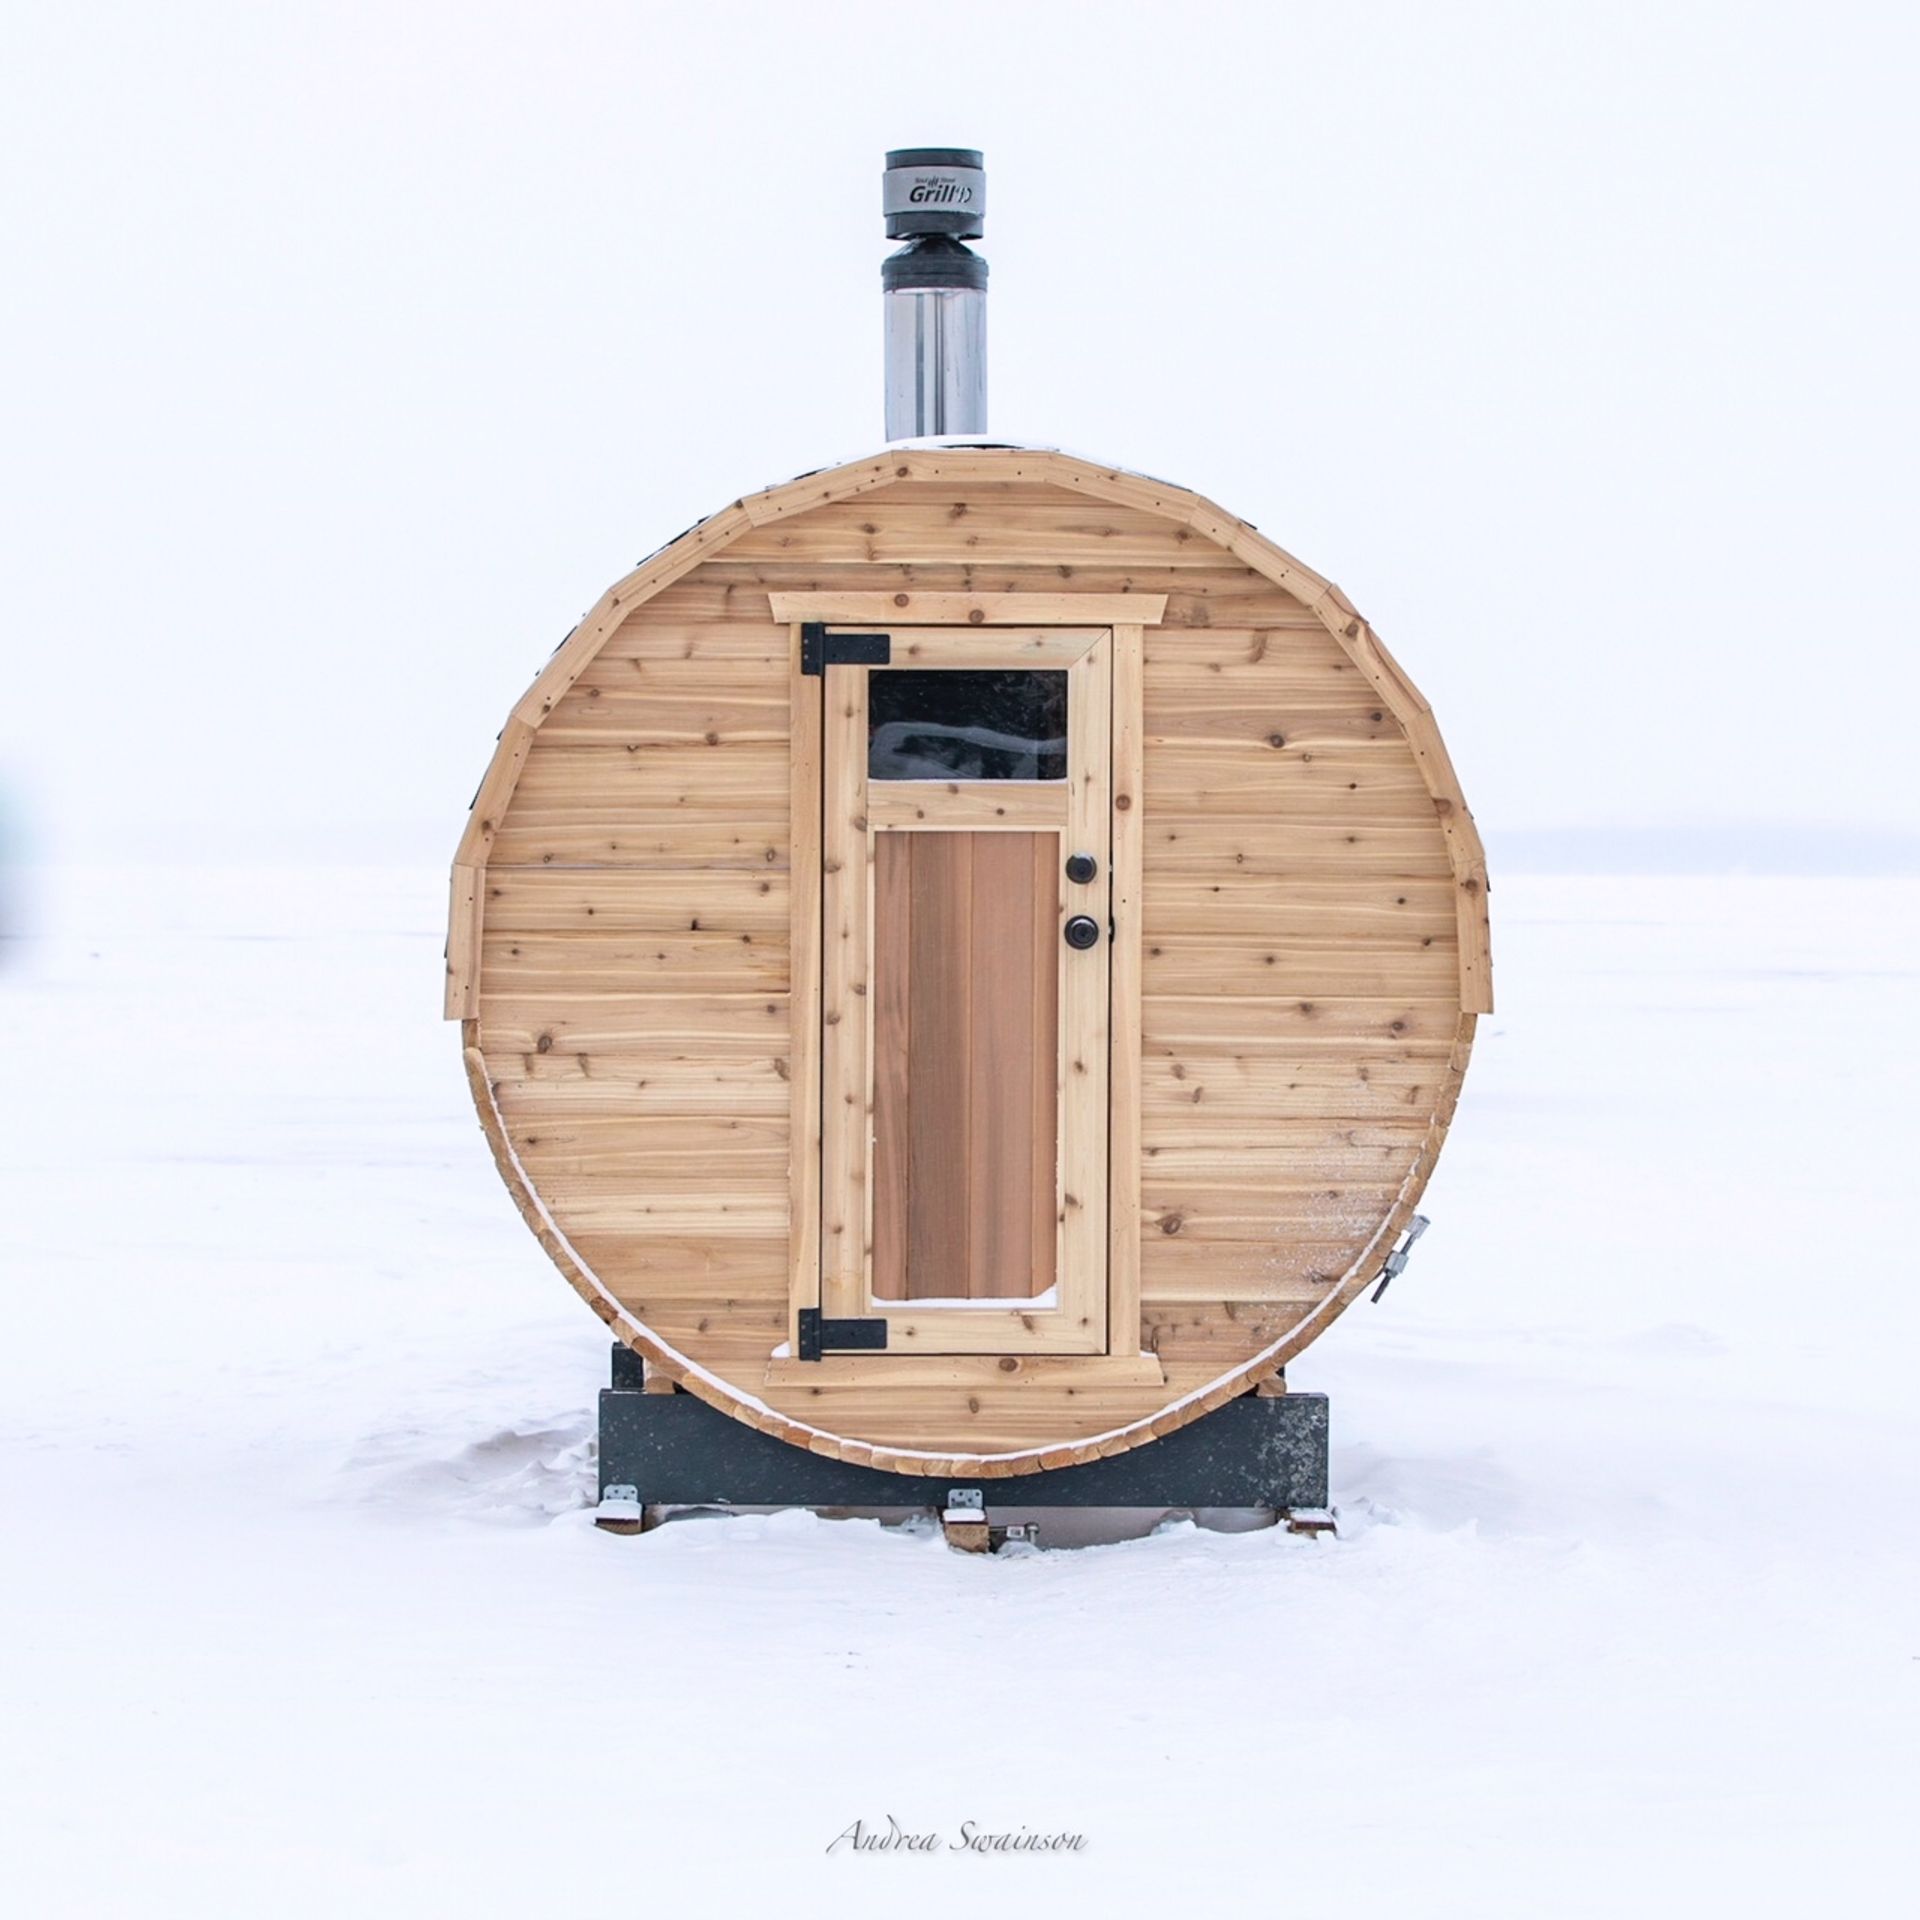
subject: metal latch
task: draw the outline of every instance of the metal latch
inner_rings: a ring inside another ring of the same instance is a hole
[[[1379,1278],[1379,1283],[1369,1303],[1376,1303],[1381,1299],[1391,1282],[1407,1265],[1412,1246],[1428,1228],[1430,1221],[1426,1216],[1415,1214],[1399,1245],[1386,1256]]]
[[[891,660],[891,635],[883,633],[830,633],[825,623],[803,623],[801,633],[801,671],[803,675],[820,676],[827,666],[835,664],[889,665]]]
[[[825,1318],[819,1308],[801,1308],[797,1317],[797,1358],[802,1361],[819,1361],[827,1351],[870,1351],[886,1349],[888,1344],[888,1324],[885,1316],[869,1318]]]

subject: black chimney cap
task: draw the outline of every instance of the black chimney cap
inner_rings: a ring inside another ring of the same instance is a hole
[[[900,240],[936,235],[960,241],[980,237],[984,230],[985,175],[981,150],[952,147],[917,147],[888,151],[883,179],[883,208],[887,237]]]

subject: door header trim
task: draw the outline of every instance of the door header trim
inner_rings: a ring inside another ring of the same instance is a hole
[[[1103,593],[961,593],[861,591],[770,592],[772,619],[782,624],[856,621],[902,625],[1011,626],[1071,625],[1075,626],[1158,625],[1164,620],[1167,594]]]

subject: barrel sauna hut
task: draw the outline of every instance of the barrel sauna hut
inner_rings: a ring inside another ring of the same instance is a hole
[[[1243,1399],[1285,1402],[1284,1367],[1381,1273],[1410,1224],[1454,1111],[1478,1015],[1491,1007],[1486,871],[1476,831],[1426,702],[1346,595],[1232,513],[1179,486],[1059,452],[986,440],[980,156],[922,148],[888,156],[887,449],[739,498],[612,585],[542,668],[502,731],[456,854],[444,1009],[461,1023],[470,1087],[500,1171],[545,1252],[617,1337],[631,1399],[671,1394],[730,1442],[898,1475],[995,1482],[1153,1451]]]

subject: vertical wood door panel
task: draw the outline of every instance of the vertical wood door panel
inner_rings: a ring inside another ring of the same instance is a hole
[[[963,1297],[968,1293],[970,1152],[972,964],[972,835],[912,834],[907,836],[911,903],[908,1065],[910,1155],[908,1187],[902,1197],[907,1217],[908,1297]],[[879,964],[897,963],[897,956],[875,954]]]
[[[969,1109],[967,1118],[968,1256],[964,1284],[954,1290],[968,1298],[1034,1295],[1052,1282],[1032,1272],[1030,1232],[1033,1110],[1031,1042],[1036,988],[1031,961],[1032,834],[980,834],[926,836],[969,844],[973,901],[969,917]]]
[[[1031,1299],[1054,1286],[1057,1263],[1060,838],[1057,833],[908,831],[877,835],[874,870],[873,1291],[878,1299]]]
[[[1026,874],[1011,877],[1016,894],[1024,878],[1028,902],[1026,986],[1028,1019],[1025,1041],[1028,1065],[1024,1085],[1030,1116],[1025,1132],[1027,1151],[1025,1221],[1016,1227],[1024,1244],[1026,1270],[1033,1274],[1033,1292],[1043,1294],[1057,1283],[1059,1211],[1059,1119],[1058,1026],[1059,970],[1065,958],[1058,931],[1061,920],[1060,880],[1066,852],[1058,836],[1035,834]]]
[[[904,1198],[909,1188],[911,1137],[909,1106],[912,894],[912,836],[888,833],[877,836],[875,850],[873,944],[877,963],[874,982],[872,1147],[873,1151],[872,1288],[877,1299],[896,1300],[906,1298],[909,1255]]]

